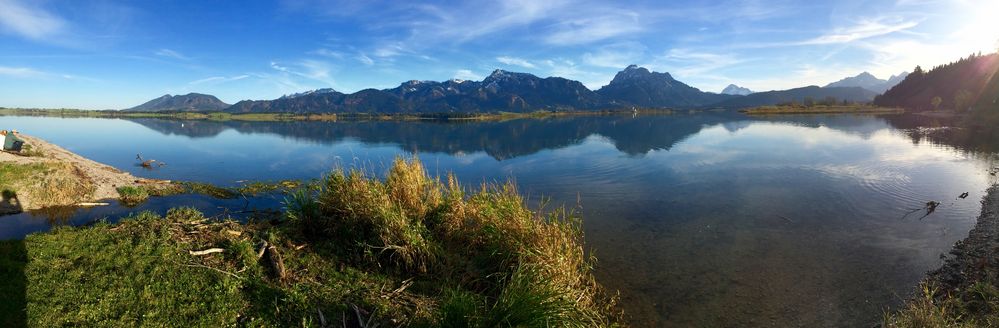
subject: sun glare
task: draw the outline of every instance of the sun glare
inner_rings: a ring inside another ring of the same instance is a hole
[[[958,19],[957,23],[966,22],[963,26],[957,33],[956,38],[962,41],[962,48],[977,50],[984,52],[996,51],[999,47],[999,19],[996,19],[995,13],[999,13],[999,1],[991,0],[986,0],[974,5],[965,5],[965,17],[971,19]]]

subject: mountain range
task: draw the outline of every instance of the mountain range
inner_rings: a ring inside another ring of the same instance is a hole
[[[609,84],[596,91],[612,107],[678,108],[689,108],[710,105],[727,99],[732,96],[705,92],[676,80],[668,73],[651,72],[645,68],[634,65],[630,65],[622,71],[618,72]]]
[[[750,89],[746,88],[733,84],[729,84],[727,87],[722,90],[721,94],[734,95],[741,95],[745,96],[753,93]]]
[[[140,105],[130,108],[124,110],[126,111],[216,111],[226,110],[230,105],[223,102],[214,96],[210,95],[195,93],[190,93],[186,95],[179,95],[173,96],[168,94],[154,99]]]
[[[819,100],[823,100],[829,97],[835,98],[838,101],[844,101],[865,103],[874,99],[877,93],[860,87],[827,87],[809,86],[799,88],[777,91],[758,92],[748,95],[734,98],[712,105],[719,108],[733,109],[773,105],[792,102],[802,102],[806,99]]]
[[[559,77],[541,78],[531,74],[496,70],[481,81],[461,80],[454,79],[442,82],[411,80],[390,89],[366,89],[348,94],[327,88],[289,95],[271,100],[245,100],[229,106],[212,96],[197,94],[181,96],[164,96],[128,110],[133,111],[223,111],[237,113],[272,112],[295,113],[369,113],[402,114],[503,112],[528,112],[540,110],[566,111],[573,110],[608,110],[632,108],[668,108],[672,109],[735,108],[750,106],[769,105],[790,101],[802,101],[807,97],[818,99],[831,97],[852,102],[870,102],[877,93],[855,86],[843,86],[811,87],[740,95],[751,91],[736,86],[721,94],[703,91],[675,79],[667,72],[654,72],[636,65],[631,65],[616,74],[609,84],[595,91],[589,89],[580,82]]]
[[[867,72],[863,72],[855,77],[848,77],[838,81],[827,85],[824,87],[860,87],[874,92],[878,94],[882,94],[904,80],[909,73],[908,72],[904,72],[898,75],[893,75],[887,80],[882,80]]]

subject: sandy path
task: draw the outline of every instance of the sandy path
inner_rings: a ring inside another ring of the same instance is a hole
[[[26,144],[43,153],[43,157],[26,157],[0,151],[0,162],[9,162],[19,164],[26,164],[46,162],[59,162],[68,163],[75,167],[82,176],[94,184],[95,189],[88,199],[81,199],[76,202],[89,202],[106,199],[118,198],[117,187],[124,186],[159,184],[169,183],[169,181],[154,180],[139,178],[110,166],[88,159],[68,151],[58,146],[37,138],[19,134],[18,137],[24,140]],[[31,210],[30,200],[21,199],[26,206],[25,210]]]

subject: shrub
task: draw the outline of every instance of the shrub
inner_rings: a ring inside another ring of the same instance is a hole
[[[592,274],[594,259],[585,253],[582,242],[581,220],[571,211],[556,209],[544,215],[528,209],[514,184],[482,185],[478,191],[468,196],[453,176],[448,176],[446,184],[429,176],[419,161],[396,159],[384,181],[368,178],[362,171],[337,169],[327,176],[316,201],[310,201],[301,193],[288,200],[290,215],[314,241],[332,244],[355,263],[364,266],[390,269],[405,276],[424,276],[448,282],[447,298],[440,306],[440,325],[462,325],[455,313],[476,313],[476,326],[519,325],[601,326],[610,321],[614,301],[604,295]],[[471,301],[469,294],[484,296],[483,306],[459,306],[457,302]]]
[[[149,196],[148,190],[142,187],[136,186],[122,186],[117,188],[119,194],[119,198],[122,203],[127,206],[134,206],[147,200]]]

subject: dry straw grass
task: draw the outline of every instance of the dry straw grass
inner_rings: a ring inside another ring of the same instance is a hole
[[[384,181],[367,177],[362,171],[337,169],[327,177],[312,206],[308,201],[297,200],[291,214],[313,239],[331,242],[356,264],[381,268],[397,274],[427,277],[454,285],[453,294],[470,293],[486,299],[463,316],[482,319],[470,324],[486,326],[536,322],[568,326],[607,326],[616,318],[613,300],[606,295],[592,275],[595,259],[585,253],[580,218],[570,211],[560,208],[546,213],[529,210],[513,184],[483,185],[469,196],[452,175],[445,181],[429,176],[419,160],[396,159]],[[444,308],[454,309],[463,307],[444,304]],[[310,212],[294,208],[319,208]]]

